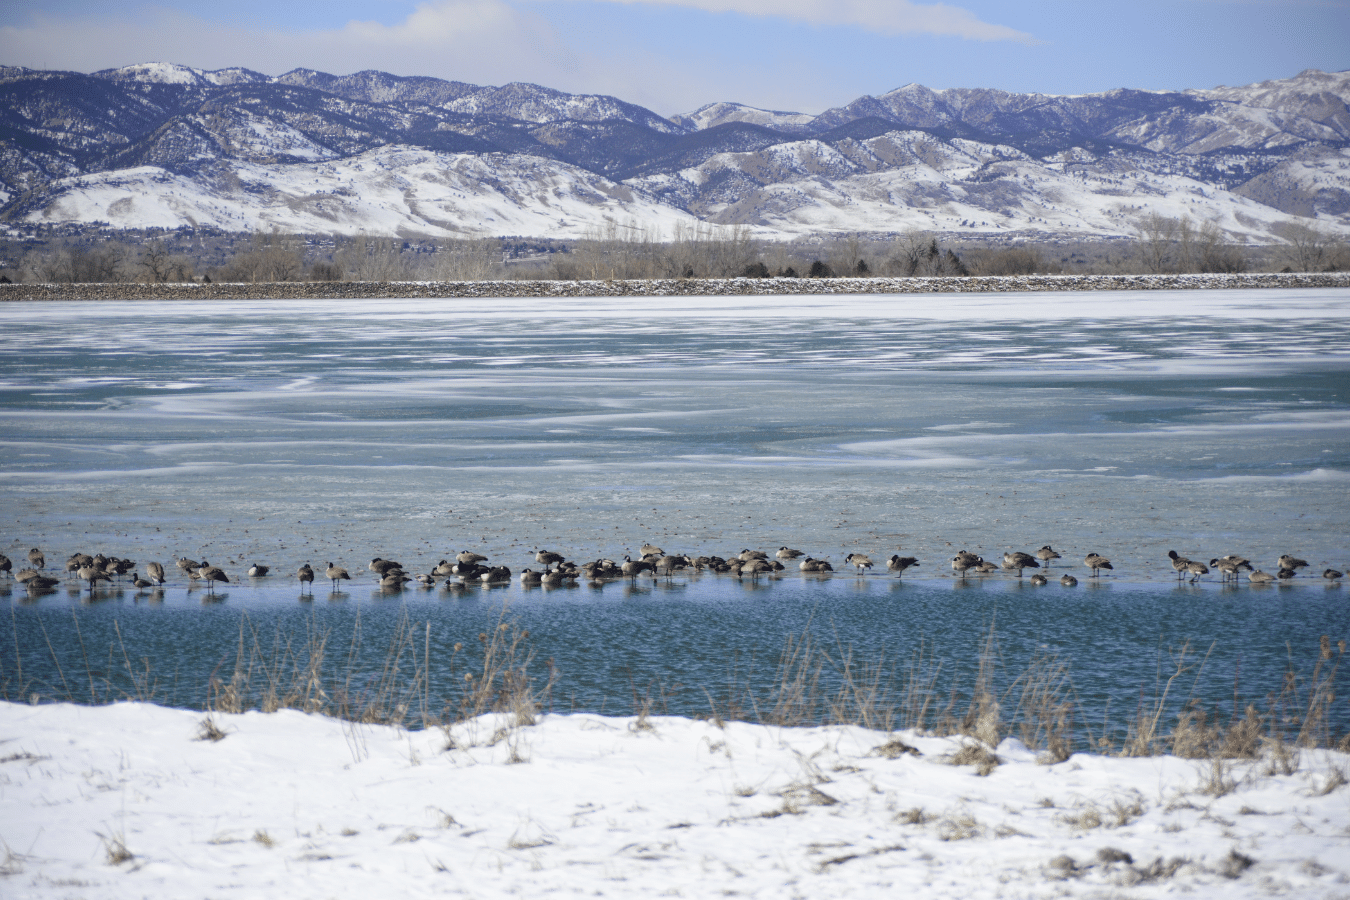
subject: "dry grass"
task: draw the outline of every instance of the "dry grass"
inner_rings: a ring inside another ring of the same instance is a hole
[[[117,831],[106,835],[98,834],[104,845],[106,863],[115,866],[135,860],[135,856],[127,847],[124,833]]]
[[[250,840],[264,847],[270,849],[275,846],[275,841],[265,829],[257,829]]]
[[[986,747],[976,743],[967,743],[945,761],[953,765],[970,765],[975,767],[977,776],[987,776],[991,773],[1001,764],[1001,760]]]
[[[208,713],[199,723],[196,740],[205,741],[217,742],[226,738],[226,734],[216,723],[213,716]]]
[[[1319,784],[1314,783],[1312,790],[1313,796],[1325,796],[1331,793],[1350,782],[1344,769],[1338,766],[1330,765],[1324,780]]]
[[[971,839],[979,837],[983,834],[984,828],[969,812],[961,811],[955,811],[946,814],[936,822],[936,830],[938,838],[943,841],[951,841]]]
[[[1087,803],[1076,807],[1073,811],[1064,813],[1057,817],[1060,822],[1080,831],[1086,831],[1098,828],[1105,824],[1101,811],[1095,803]]]
[[[1160,653],[1152,686],[1141,690],[1135,712],[1118,734],[1104,717],[1098,730],[1083,720],[1067,662],[1053,653],[1036,649],[1025,659],[1008,659],[991,624],[973,657],[973,677],[963,682],[925,639],[899,667],[881,657],[864,659],[838,639],[819,641],[808,625],[803,632],[786,637],[768,683],[758,683],[747,673],[758,668],[735,658],[722,696],[703,686],[712,722],[747,721],[783,726],[854,725],[890,734],[873,752],[890,759],[918,752],[893,734],[896,729],[968,739],[950,760],[987,775],[998,763],[993,751],[1005,737],[1016,737],[1044,763],[1064,762],[1079,747],[1128,756],[1167,754],[1213,762],[1200,789],[1218,797],[1233,789],[1231,760],[1256,760],[1266,773],[1294,774],[1303,763],[1305,748],[1350,748],[1350,734],[1334,733],[1333,705],[1345,644],[1323,636],[1309,665],[1298,666],[1291,646],[1285,675],[1261,701],[1242,701],[1236,682],[1229,713],[1197,697],[1196,688],[1208,660],[1185,646]],[[503,609],[491,628],[434,656],[430,623],[401,618],[380,646],[370,647],[358,612],[349,642],[335,648],[332,633],[310,620],[299,633],[260,634],[244,613],[237,635],[210,678],[199,740],[219,740],[226,735],[213,714],[294,709],[342,718],[355,756],[364,754],[364,724],[444,728],[447,750],[464,741],[506,743],[511,761],[529,758],[520,729],[533,724],[550,705],[557,675],[550,660],[539,664],[528,633]],[[39,692],[26,680],[17,655],[0,677],[0,697],[25,701],[41,692],[75,702],[105,703],[125,699],[156,701],[163,692],[149,661],[128,651],[119,628],[105,660],[90,659],[75,617],[73,630],[84,666],[61,667],[48,639],[57,676]],[[643,692],[632,686],[633,730],[648,731],[655,710],[665,710],[670,695],[655,681]],[[493,712],[490,737],[454,727]],[[432,671],[444,688],[432,696]]]
[[[905,755],[921,756],[920,752],[916,749],[898,738],[893,736],[885,742],[872,749],[868,755],[881,757],[893,760]]]
[[[1209,761],[1208,771],[1202,781],[1199,792],[1216,798],[1226,796],[1237,789],[1237,781],[1233,776],[1231,763],[1224,759],[1216,756]]]

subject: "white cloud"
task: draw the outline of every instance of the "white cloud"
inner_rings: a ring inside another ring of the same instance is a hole
[[[914,3],[909,0],[606,0],[615,3],[677,6],[717,13],[738,13],[753,16],[771,16],[823,25],[850,25],[881,34],[931,34],[985,41],[1012,41],[1031,44],[1040,43],[1034,36],[1006,26],[983,22],[967,9],[941,3],[933,4]]]
[[[173,62],[207,70],[241,65],[274,76],[300,66],[341,75],[370,68],[402,75],[424,75],[487,85],[527,80],[565,91],[608,93],[666,114],[688,111],[713,100],[738,100],[762,106],[817,111],[875,87],[864,82],[843,90],[837,64],[812,57],[789,67],[763,65],[762,58],[691,53],[677,56],[653,46],[648,34],[622,40],[570,46],[552,22],[570,13],[565,2],[516,4],[516,0],[428,0],[399,22],[351,21],[339,27],[288,30],[219,23],[161,7],[128,7],[76,18],[39,13],[21,24],[0,25],[0,64],[85,72],[151,61]],[[919,33],[954,36],[979,41],[1034,41],[1030,36],[1004,26],[986,23],[961,7],[894,0],[663,0],[700,13],[736,13],[824,25],[855,27],[877,33]],[[653,0],[607,0],[618,3],[657,2]]]

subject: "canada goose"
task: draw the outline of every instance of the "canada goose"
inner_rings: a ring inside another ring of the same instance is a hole
[[[39,570],[45,569],[45,555],[37,548],[32,548],[27,554],[29,561],[32,567]]]
[[[826,573],[834,571],[832,565],[826,560],[808,557],[799,564],[800,571],[811,573]]]
[[[433,574],[428,573],[426,574],[419,574],[415,576],[415,580],[424,588],[431,588],[435,586],[437,582],[437,577]]]
[[[599,559],[581,565],[581,572],[590,580],[619,577],[623,574],[621,570],[614,561],[606,559]]]
[[[383,576],[379,582],[379,586],[382,591],[401,591],[404,585],[412,580],[409,576],[403,574],[401,570],[390,570],[390,574]]]
[[[1078,579],[1071,574],[1065,573],[1060,580],[1061,585],[1068,587],[1075,587],[1078,583]]]
[[[202,563],[196,561],[186,557],[177,558],[176,564],[180,569],[186,572],[194,571],[201,567]]]
[[[871,568],[873,564],[872,560],[867,556],[862,554],[852,553],[845,557],[845,562],[855,565],[858,574],[863,574],[864,571]]]
[[[1295,570],[1302,567],[1305,567],[1309,564],[1304,560],[1296,558],[1287,554],[1281,556],[1278,561],[1279,568]]]
[[[773,571],[773,566],[765,559],[753,558],[744,562],[738,573],[738,577],[749,574],[753,580],[757,580],[759,575]]]
[[[208,592],[213,592],[213,587],[215,582],[229,583],[229,579],[226,573],[220,567],[212,566],[207,562],[203,560],[203,566],[197,570],[197,575],[202,579],[206,581],[208,586]]]
[[[667,555],[661,557],[653,563],[655,572],[660,572],[663,570],[668,577],[676,570],[682,570],[689,567],[693,562],[689,557],[682,555]]]
[[[6,556],[0,553],[0,572],[9,575],[12,571],[12,561]]]
[[[165,571],[163,566],[157,562],[153,561],[146,564],[146,573],[151,581],[158,585],[163,585],[165,582]]]
[[[920,566],[916,557],[901,557],[897,555],[892,555],[887,563],[888,570],[896,573],[898,577],[902,577],[904,571],[909,568]]]
[[[1114,570],[1110,560],[1094,552],[1089,552],[1085,558],[1084,563],[1086,567],[1091,568],[1093,577],[1099,577],[1099,572],[1101,569]]]
[[[369,570],[378,574],[383,578],[396,570],[401,572],[403,569],[402,565],[397,562],[376,557],[372,559],[368,566]]]
[[[767,559],[767,555],[764,551],[744,549],[740,552],[739,557],[743,562],[747,562],[753,559]]]
[[[972,570],[977,574],[982,575],[990,575],[996,573],[1000,567],[991,561],[979,560]]]
[[[329,561],[325,573],[327,577],[329,577],[333,585],[334,590],[336,590],[336,585],[339,580],[352,580],[346,569],[335,565]]]
[[[447,559],[442,559],[432,571],[432,574],[438,577],[447,577],[453,574],[453,566]]]
[[[46,591],[55,587],[60,583],[59,579],[38,574],[24,582],[27,589],[33,592]]]
[[[1167,554],[1176,573],[1179,582],[1186,572],[1191,561],[1187,558],[1178,555],[1175,550],[1169,550]]]
[[[519,573],[519,579],[522,584],[539,584],[542,580],[542,573],[536,572],[529,568],[526,568]]]
[[[263,577],[267,575],[270,570],[268,566],[254,563],[247,571],[248,577]]]
[[[312,584],[315,579],[315,572],[307,561],[297,572],[297,577],[301,584],[303,594],[305,584]]]
[[[505,582],[509,582],[511,578],[511,570],[505,566],[496,566],[480,574],[479,579],[486,584],[492,584]]]
[[[560,569],[555,569],[552,571],[543,574],[541,581],[542,585],[546,587],[559,587],[576,578],[576,574]]]
[[[789,561],[806,555],[802,551],[784,546],[779,548],[775,555],[779,560]]]
[[[1249,581],[1254,584],[1269,584],[1276,581],[1276,577],[1261,570],[1255,570],[1248,574]]]
[[[552,567],[565,561],[565,557],[561,554],[551,551],[535,549],[535,560],[545,566],[545,572],[551,571]]]
[[[103,571],[99,568],[93,565],[79,567],[77,571],[77,575],[80,580],[87,582],[91,595],[95,585],[98,581],[111,581],[110,577]]]
[[[143,589],[155,586],[153,582],[140,577],[134,572],[131,573],[132,578],[131,578],[133,586],[139,589]]]
[[[621,569],[623,576],[631,578],[634,582],[638,574],[647,571],[655,572],[653,564],[644,560],[632,560],[629,556],[625,556]]]
[[[1061,555],[1057,552],[1048,544],[1036,551],[1035,555],[1044,565],[1048,569],[1052,560],[1061,558]]]
[[[1035,573],[1030,579],[1030,583],[1035,586],[1045,586],[1048,582],[1046,576],[1040,573]]]
[[[473,564],[487,561],[487,557],[470,551],[465,550],[457,554],[456,559],[459,564]]]
[[[26,583],[34,578],[38,577],[40,573],[36,570],[32,568],[24,568],[14,575],[15,579],[17,583]]]
[[[1226,582],[1232,579],[1237,579],[1239,568],[1237,564],[1225,558],[1210,559],[1209,566],[1221,573],[1222,581]]]
[[[978,557],[974,557],[967,555],[959,554],[951,558],[951,565],[953,572],[958,573],[964,581],[967,571],[983,562]]]
[[[1296,569],[1291,567],[1281,567],[1277,572],[1277,576],[1281,581],[1295,578],[1297,574]]]
[[[92,557],[77,552],[68,558],[65,565],[65,573],[68,575],[74,575],[81,566],[92,564]]]
[[[1322,577],[1330,581],[1335,581],[1343,577],[1343,573],[1337,570],[1330,568],[1326,568],[1322,574]]]
[[[1199,561],[1187,561],[1186,571],[1192,576],[1190,580],[1193,583],[1197,582],[1201,576],[1209,573],[1209,568],[1203,563]]]
[[[1003,569],[1010,571],[1016,570],[1020,579],[1022,577],[1024,568],[1040,568],[1040,563],[1031,555],[1021,551],[1004,552],[1002,565]]]
[[[639,549],[640,556],[644,557],[651,556],[661,556],[665,555],[665,551],[655,545],[647,544],[643,544]]]

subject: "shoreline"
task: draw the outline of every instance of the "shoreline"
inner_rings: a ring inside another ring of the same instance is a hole
[[[747,296],[963,293],[1350,288],[1350,272],[1298,273],[1149,275],[1057,275],[908,278],[763,278],[556,281],[546,280],[514,280],[459,282],[291,282],[269,283],[124,283],[0,284],[0,302],[245,300],[442,299],[500,297]]]

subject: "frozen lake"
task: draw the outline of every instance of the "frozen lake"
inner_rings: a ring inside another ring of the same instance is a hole
[[[969,653],[989,623],[1025,651],[1041,642],[1075,658],[1075,678],[1129,698],[1167,646],[1219,642],[1229,697],[1236,660],[1260,659],[1264,677],[1278,677],[1287,640],[1308,659],[1320,634],[1350,638],[1345,590],[1324,585],[1321,569],[1350,563],[1350,290],[696,298],[377,302],[8,304],[0,307],[0,488],[11,522],[2,547],[19,568],[29,547],[41,547],[57,567],[76,550],[163,561],[205,557],[239,577],[256,560],[283,577],[233,586],[207,610],[180,579],[153,605],[124,590],[90,606],[62,591],[31,604],[15,589],[3,643],[34,673],[50,655],[38,625],[67,654],[73,610],[104,640],[115,618],[159,653],[183,647],[178,702],[193,702],[193,681],[246,610],[255,625],[320,615],[337,628],[365,607],[374,622],[400,614],[435,622],[442,641],[493,617],[505,598],[557,660],[578,709],[629,698],[630,683],[713,684],[724,678],[728,653],[775,652],[786,634],[835,622],[852,643],[902,660],[921,635],[949,654]],[[634,554],[646,542],[693,555],[795,546],[842,569],[846,553],[918,556],[902,587],[882,575],[804,581],[798,574],[752,588],[718,575],[551,593],[510,588],[450,599],[439,592],[382,597],[363,569],[372,556],[395,558],[420,572],[466,548],[520,571],[541,546],[580,560]],[[961,547],[991,558],[1050,543],[1085,584],[1035,590],[1003,575],[962,587],[945,562]],[[1264,591],[1207,584],[1175,588],[1168,549],[1199,560],[1239,552],[1270,572],[1284,552],[1310,561],[1293,584]],[[303,606],[286,572],[331,560],[367,575],[330,603],[326,584]],[[1114,560],[1112,578],[1089,591],[1082,557],[1094,550]]]

